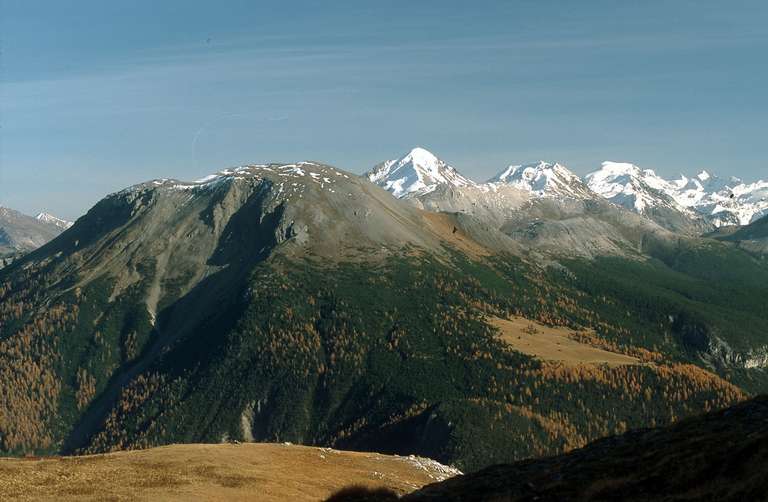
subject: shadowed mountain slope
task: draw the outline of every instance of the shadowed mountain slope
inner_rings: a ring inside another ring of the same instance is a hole
[[[768,254],[768,215],[750,224],[743,227],[732,227],[732,231],[715,237],[724,241],[734,242],[741,248],[753,253],[762,254]]]
[[[682,421],[669,428],[632,431],[620,436],[603,439],[563,456],[496,466],[428,486],[401,499],[408,502],[495,501],[615,500],[636,501],[706,500],[765,500],[768,485],[768,397],[763,396],[722,411]]]

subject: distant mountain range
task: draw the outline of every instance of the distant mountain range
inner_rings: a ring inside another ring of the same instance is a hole
[[[66,229],[72,226],[74,223],[57,217],[49,213],[45,212],[40,212],[35,217],[38,221],[54,225],[62,229]]]
[[[509,166],[484,183],[476,183],[460,174],[456,168],[450,166],[423,148],[415,148],[401,158],[383,162],[365,175],[368,179],[393,193],[396,197],[410,199],[424,199],[437,190],[448,188],[457,191],[482,191],[493,194],[502,186],[517,188],[529,194],[531,198],[549,198],[591,200],[600,197],[625,208],[645,216],[669,230],[698,234],[717,227],[732,225],[746,225],[768,214],[768,180],[746,184],[737,178],[722,180],[704,171],[692,178],[682,176],[676,180],[665,180],[650,170],[644,170],[630,163],[604,162],[600,169],[587,175],[583,180],[561,164],[540,161],[534,164]]]
[[[543,162],[520,166],[510,166],[484,183],[475,183],[460,175],[457,170],[423,149],[417,148],[399,160],[385,162],[364,176],[410,204],[432,211],[455,212],[475,217],[527,248],[550,254],[589,257],[604,255],[628,255],[640,253],[648,237],[668,240],[674,238],[670,231],[694,236],[712,228],[677,212],[652,218],[615,204],[595,192],[582,180],[562,165]],[[401,176],[404,171],[396,166],[406,166],[407,176]]]
[[[666,180],[658,176],[651,170],[642,170],[635,165],[623,163],[605,162],[600,170],[587,175],[589,186],[596,192],[616,203],[643,213],[658,207],[668,207],[688,214],[692,217],[700,217],[717,227],[731,225],[746,225],[768,214],[768,181],[760,181],[749,184],[744,183],[738,178],[722,179],[703,171],[691,179],[683,176],[676,180]]]
[[[11,257],[31,251],[41,246],[57,236],[65,229],[73,224],[46,213],[41,213],[34,217],[28,216],[17,211],[0,206],[0,267],[10,261]]]

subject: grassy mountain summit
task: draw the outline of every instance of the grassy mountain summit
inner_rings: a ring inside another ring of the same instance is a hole
[[[571,450],[599,437],[637,427],[666,424],[686,416],[729,405],[766,386],[762,356],[766,320],[762,318],[768,269],[752,256],[719,243],[644,239],[641,256],[541,258],[541,251],[469,214],[428,212],[398,200],[366,180],[329,166],[309,162],[250,166],[225,171],[194,183],[156,179],[107,196],[58,238],[0,272],[0,451],[5,453],[100,452],[184,442],[279,441],[426,456],[467,469]],[[529,350],[499,330],[498,320],[525,319],[531,337],[554,330],[580,354],[600,349],[632,364],[605,364],[603,359],[564,361],[556,351]]]

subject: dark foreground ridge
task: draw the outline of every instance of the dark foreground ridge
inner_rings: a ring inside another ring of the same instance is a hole
[[[490,467],[473,474],[461,476],[427,487],[404,498],[408,502],[484,500],[708,500],[766,500],[768,491],[768,396],[762,396],[725,410],[682,421],[669,428],[639,430],[594,442],[584,448],[566,455]]]
[[[685,420],[667,428],[638,430],[594,442],[584,448],[561,456],[523,461],[506,465],[499,465],[430,485],[401,499],[408,502],[455,501],[601,500],[646,501],[675,500],[768,500],[768,396],[762,396],[721,411]],[[353,491],[358,498],[337,498],[333,500],[366,500]],[[378,500],[372,492],[370,500]]]

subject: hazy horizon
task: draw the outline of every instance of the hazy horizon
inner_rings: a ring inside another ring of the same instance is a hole
[[[422,145],[475,180],[483,181],[508,165],[543,160],[563,163],[581,176],[608,160],[631,162],[669,178],[704,170],[751,181],[768,175],[761,149],[768,99],[761,85],[768,70],[762,61],[768,49],[768,5],[757,1],[733,2],[726,8],[715,2],[576,3],[440,2],[365,4],[358,2],[313,3],[168,1],[160,5],[142,0],[125,6],[86,0],[75,5],[4,0],[1,5],[2,50],[0,156],[0,204],[31,214],[44,210],[72,220],[106,194],[148,179],[165,177],[192,180],[231,166],[276,161],[319,160],[356,173]]]

